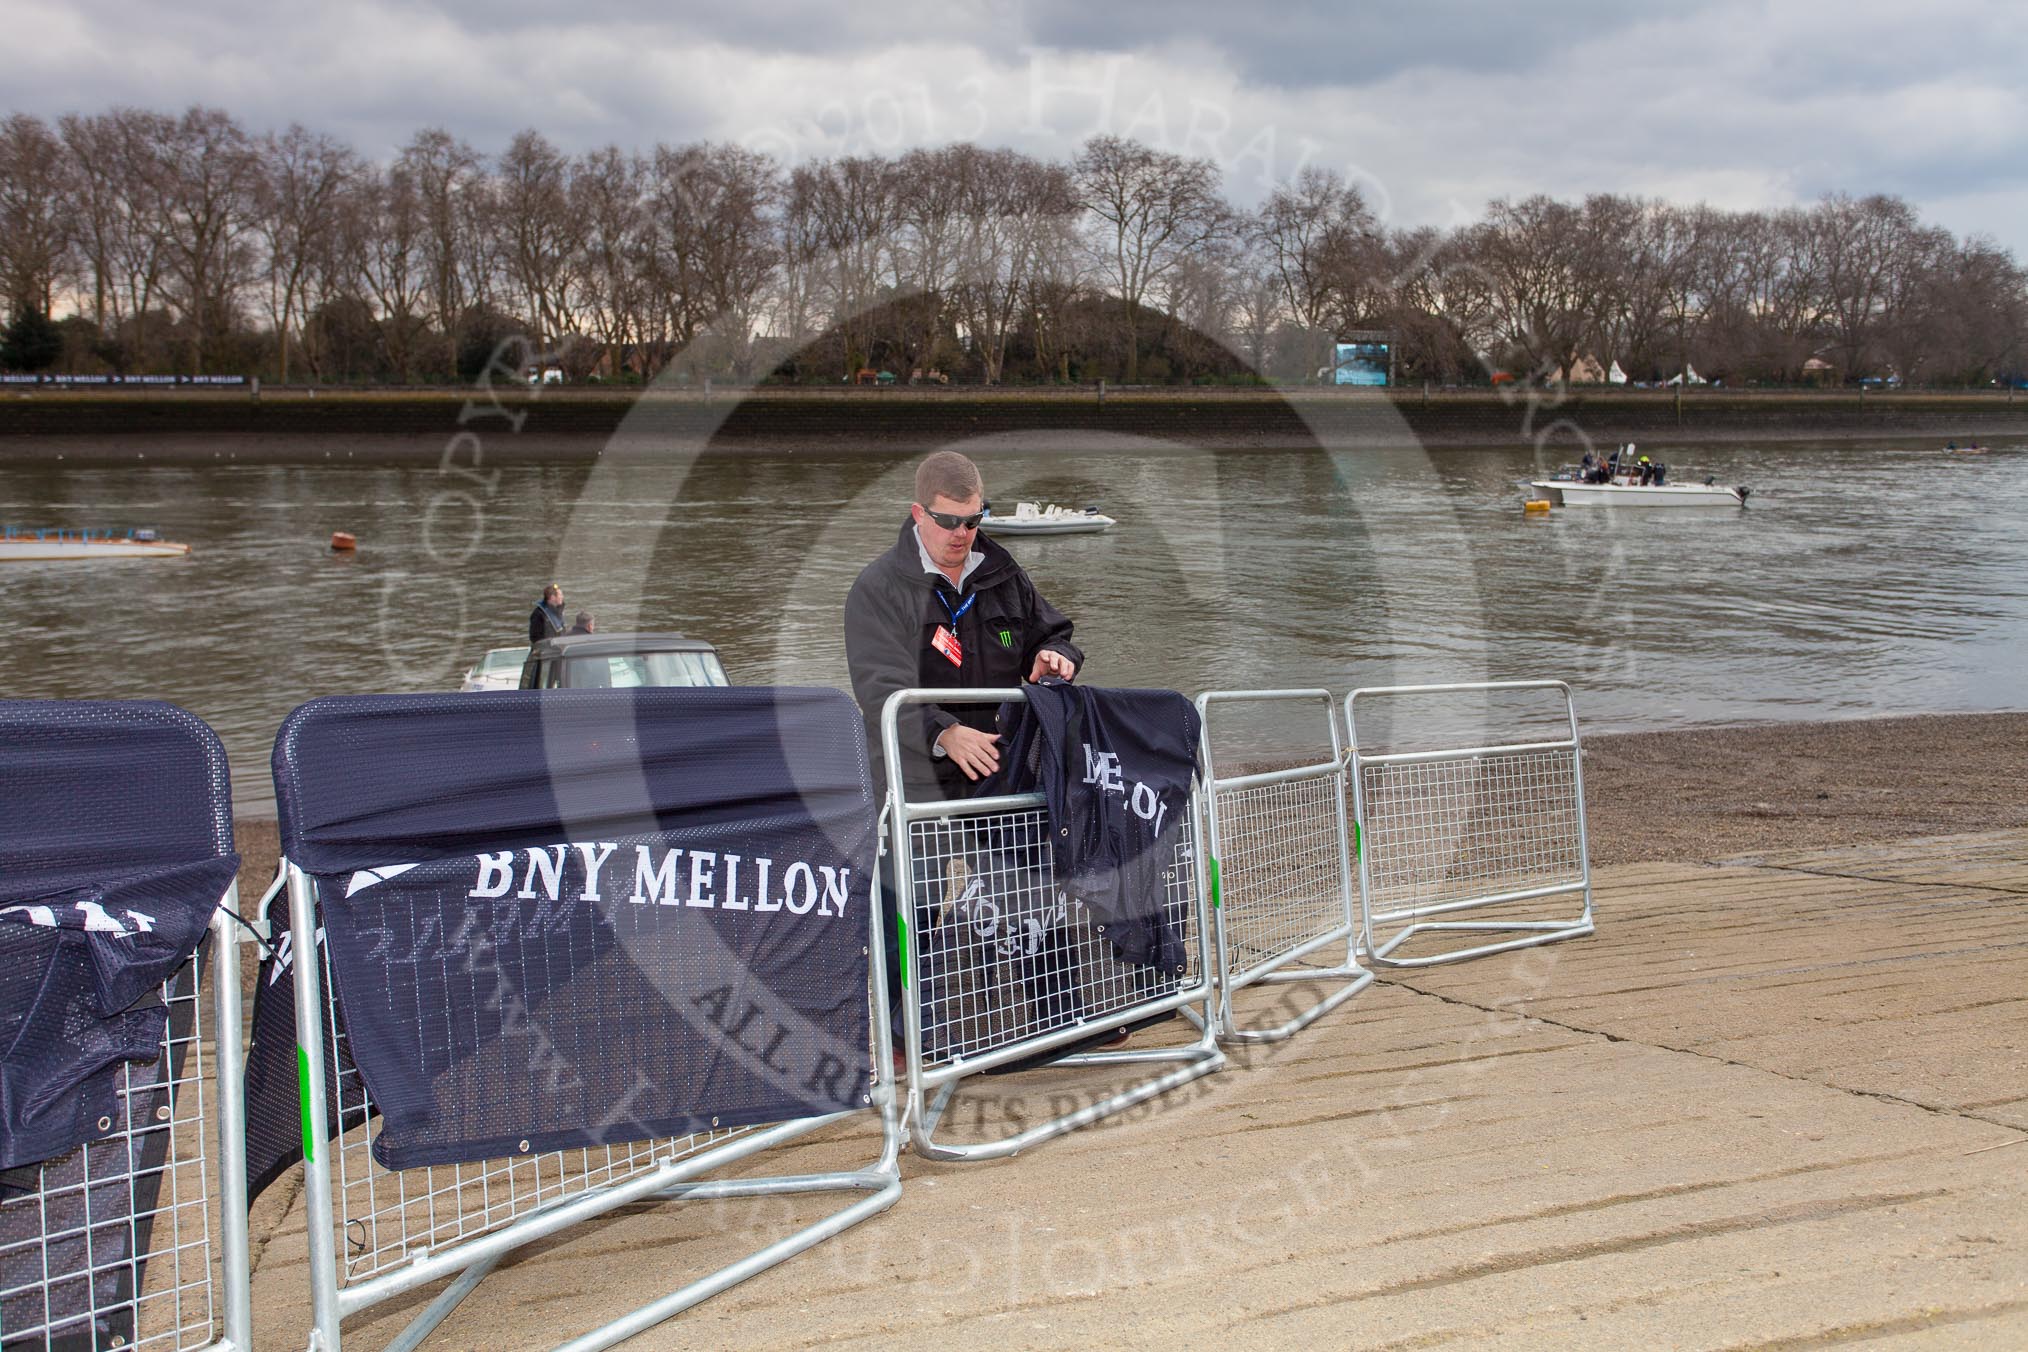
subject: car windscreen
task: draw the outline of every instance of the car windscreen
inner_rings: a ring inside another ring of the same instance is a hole
[[[716,655],[708,652],[653,652],[645,653],[573,657],[566,659],[564,685],[570,688],[603,687],[619,688],[728,686],[730,682]]]

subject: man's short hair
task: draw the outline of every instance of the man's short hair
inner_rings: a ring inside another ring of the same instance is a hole
[[[945,450],[935,452],[926,457],[917,468],[915,479],[915,501],[927,507],[935,497],[941,496],[953,502],[962,502],[974,496],[984,497],[982,476],[974,462],[964,455],[954,451]]]

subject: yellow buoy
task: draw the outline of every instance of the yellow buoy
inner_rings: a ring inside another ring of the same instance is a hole
[[[1529,514],[1538,513],[1546,513],[1551,510],[1552,504],[1548,499],[1526,499],[1524,503],[1524,512]]]

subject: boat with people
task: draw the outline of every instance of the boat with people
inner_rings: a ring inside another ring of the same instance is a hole
[[[1011,515],[1002,515],[993,511],[990,504],[986,505],[982,529],[993,535],[1052,535],[1105,532],[1117,524],[1116,519],[1100,513],[1096,506],[1088,506],[1081,511],[1052,504],[1044,506],[1032,501],[1020,501]]]
[[[1533,499],[1559,506],[1624,506],[1659,507],[1744,506],[1751,491],[1750,487],[1719,485],[1712,476],[1699,483],[1669,482],[1667,465],[1638,454],[1634,443],[1626,443],[1604,457],[1588,452],[1582,465],[1566,466],[1548,479],[1530,481]]]
[[[191,552],[188,544],[161,540],[153,529],[140,528],[120,532],[92,529],[68,528],[27,529],[10,526],[0,528],[0,562],[51,561],[140,558],[183,557]]]

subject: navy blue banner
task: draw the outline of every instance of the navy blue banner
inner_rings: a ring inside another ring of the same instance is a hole
[[[181,1083],[181,1059],[194,1043],[195,975],[189,962],[235,873],[225,754],[212,729],[184,710],[154,702],[0,701],[0,1293],[0,1345],[69,1348],[118,1346],[135,1338],[135,1294],[146,1286],[150,1237],[175,1119],[171,1085]]]
[[[214,733],[197,718],[168,704],[0,700],[0,1169],[46,1159],[103,1134],[97,1122],[113,1116],[121,1067],[158,1060],[166,1018],[158,990],[193,954],[239,864],[232,848],[225,756]]]
[[[395,1169],[658,1137],[863,1108],[871,1091],[866,956],[875,813],[858,709],[838,691],[735,688],[347,698],[318,701],[292,713],[276,743],[275,765],[284,854],[318,878],[325,939],[350,1053],[383,1120],[375,1157]],[[262,985],[260,1001],[288,998],[288,982]]]

